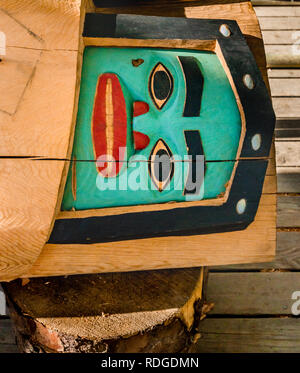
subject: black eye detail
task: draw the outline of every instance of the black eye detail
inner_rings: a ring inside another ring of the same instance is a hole
[[[158,63],[151,72],[149,80],[149,89],[152,100],[156,106],[160,110],[165,105],[172,93],[173,89],[173,78],[167,68],[162,64]]]
[[[149,160],[149,170],[150,176],[153,182],[156,187],[160,192],[164,190],[171,180],[173,176],[174,172],[174,164],[171,151],[165,142],[161,139],[159,139],[153,148],[150,155]]]

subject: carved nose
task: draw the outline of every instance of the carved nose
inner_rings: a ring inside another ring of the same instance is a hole
[[[134,143],[135,150],[141,150],[147,147],[150,141],[149,137],[145,134],[141,132],[137,131],[133,131],[133,135]],[[135,101],[133,105],[133,117],[136,117],[145,114],[149,111],[149,106],[146,102],[140,101]]]

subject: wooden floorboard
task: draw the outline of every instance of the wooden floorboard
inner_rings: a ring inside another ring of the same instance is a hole
[[[291,118],[296,117],[300,117],[300,99],[297,97],[274,97],[273,100],[273,106],[277,117],[289,117]]]
[[[276,19],[284,17],[300,17],[300,7],[282,6],[280,8],[277,6],[267,6],[269,7],[261,6],[256,6],[255,9],[257,15],[261,20],[261,17],[271,17]]]
[[[280,193],[300,193],[300,168],[290,167],[278,167],[277,170],[277,192]]]
[[[293,141],[286,141],[290,139],[286,139],[285,141],[276,141],[275,147],[276,149],[276,163],[278,167],[300,167],[300,142],[294,138]]]
[[[288,79],[299,78],[300,76],[300,69],[289,69],[285,68],[287,69],[268,69],[268,74],[269,78],[280,78],[285,79],[290,78]],[[292,82],[291,83],[292,85]]]
[[[8,345],[11,344],[15,344],[15,338],[12,329],[12,324],[10,319],[6,318],[0,318],[0,344],[4,344]]]
[[[267,17],[265,16],[259,17],[260,26],[263,31],[272,30],[296,30],[300,29],[299,24],[299,20],[300,16],[282,16],[280,15],[276,17]],[[280,9],[278,12],[279,13]]]
[[[209,315],[242,315],[246,316],[250,315],[254,316],[261,315],[291,315],[291,306],[295,301],[290,298],[295,291],[300,291],[300,272],[255,272],[246,274],[242,272],[240,273],[210,273],[207,292],[208,296],[208,302],[212,302],[216,305]]]
[[[16,345],[14,344],[0,344],[0,354],[3,353],[19,353],[19,351]]]
[[[266,53],[267,66],[278,67],[288,66],[291,67],[300,67],[300,50],[299,46],[300,32],[300,6],[258,6],[254,9],[258,15],[264,41]],[[271,79],[272,94],[275,96],[287,96],[285,92],[289,92],[290,96],[299,96],[299,85],[296,81],[293,89],[289,89],[288,82],[283,82],[283,84],[278,84]],[[281,115],[281,112],[276,108],[277,115]],[[275,104],[278,108],[278,103]]]
[[[0,317],[4,315],[6,315],[6,311],[5,298],[4,294],[1,288],[1,285],[0,288]]]
[[[270,86],[273,98],[274,97],[280,97],[284,96],[293,97],[299,97],[300,95],[300,78],[293,78],[292,82],[288,77],[287,79],[279,78],[271,78],[270,81]],[[293,87],[293,89],[291,89],[291,83]]]
[[[292,45],[295,41],[294,36],[295,38],[295,35],[294,30],[283,30],[279,31],[273,30],[265,30],[267,31],[262,31],[262,33],[265,45]]]
[[[253,271],[276,270],[300,271],[300,232],[288,232],[282,231],[277,233],[277,243],[276,256],[274,262],[262,263],[254,263],[234,265],[222,266],[218,266],[210,267],[210,272],[221,271]],[[300,282],[298,288],[300,289]],[[247,277],[247,273],[245,276]]]
[[[203,321],[200,325],[200,331],[201,337],[198,341],[197,345],[193,346],[192,352],[211,353],[215,352],[224,353],[258,353],[262,352],[275,353],[293,353],[300,352],[300,336],[299,319],[295,318],[228,318],[212,319],[210,318]]]
[[[11,320],[10,319],[6,319],[0,318],[0,353],[17,353],[18,351],[17,347],[15,343],[15,337],[13,332]]]
[[[300,196],[279,196],[277,200],[277,227],[284,227],[282,228],[291,227],[296,227],[300,228]],[[300,251],[299,254],[300,256]]]

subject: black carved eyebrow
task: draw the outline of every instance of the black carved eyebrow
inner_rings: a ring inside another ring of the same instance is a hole
[[[201,103],[203,90],[204,78],[200,69],[196,58],[188,56],[178,56],[178,58],[182,67],[185,78],[186,86],[186,97],[183,115],[185,117],[196,117],[200,115]]]
[[[199,167],[201,167],[201,164],[196,164],[202,160],[197,159],[197,155],[203,155],[204,157],[204,152],[201,138],[199,130],[185,130],[184,133],[188,154],[190,157],[189,164],[188,175],[184,191],[184,195],[191,194],[198,194],[203,181],[205,170],[205,163],[204,166],[204,172],[199,172]]]

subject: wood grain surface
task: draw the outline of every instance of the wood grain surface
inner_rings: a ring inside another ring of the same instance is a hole
[[[50,232],[57,204],[59,188],[65,163],[57,160],[67,158],[73,113],[77,67],[77,54],[79,38],[79,9],[75,9],[70,3],[66,6],[38,2],[30,0],[22,1],[3,0],[0,6],[1,30],[5,33],[7,41],[7,53],[0,63],[1,80],[0,87],[5,94],[0,97],[0,133],[1,137],[0,156],[1,179],[0,184],[1,202],[1,227],[0,280],[7,280],[17,277],[29,269],[38,256]],[[51,157],[53,161],[33,161],[32,157]]]

